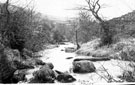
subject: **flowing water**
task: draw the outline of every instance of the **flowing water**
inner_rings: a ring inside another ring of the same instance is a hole
[[[72,62],[74,58],[83,57],[88,57],[86,56],[78,56],[74,53],[67,53],[64,51],[66,47],[74,47],[75,45],[71,43],[67,43],[64,45],[58,45],[60,46],[55,48],[49,49],[47,49],[39,53],[44,57],[41,57],[40,59],[45,62],[49,62],[53,63],[54,67],[54,70],[58,70],[62,72],[67,72],[71,74],[71,75],[77,79],[78,80],[72,83],[69,84],[78,85],[78,84],[81,85],[96,83],[106,83],[107,81],[106,82],[107,77],[103,77],[107,74],[107,72],[115,78],[117,79],[117,76],[122,74],[123,68],[130,69],[128,68],[127,67],[127,66],[129,62],[125,62],[118,60],[103,61],[93,62],[97,70],[97,71],[93,73],[81,74],[77,74],[72,72]],[[33,77],[32,74],[35,71],[39,69],[39,67],[37,67],[34,69],[28,70],[28,75],[26,75],[26,77],[28,80]],[[68,57],[74,57],[70,59],[65,59]],[[58,84],[58,82],[57,82],[53,84]]]

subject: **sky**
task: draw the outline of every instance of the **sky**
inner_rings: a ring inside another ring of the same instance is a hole
[[[34,5],[35,10],[51,17],[63,20],[65,19],[69,19],[70,18],[75,17],[77,16],[79,11],[75,10],[71,10],[77,7],[82,5],[86,5],[86,4],[85,0],[33,0],[35,2],[31,3]],[[112,19],[110,18],[118,17],[134,10],[135,8],[135,0],[100,0],[100,4],[104,6],[103,7],[100,11],[99,13],[100,15],[101,16],[107,19]],[[24,5],[30,2],[31,0],[11,0],[11,3],[16,3],[16,2],[20,5]],[[7,0],[0,0],[1,2],[5,2]]]
[[[36,4],[36,6],[37,10],[45,14],[50,15],[56,17],[60,19],[65,19],[73,17],[76,17],[78,15],[78,11],[76,10],[70,10],[82,5],[86,5],[86,4],[85,0],[35,0]],[[135,8],[135,0],[100,0],[101,5],[103,5],[103,8],[99,11],[101,12],[99,12],[101,16],[107,18],[105,19],[110,19],[116,17],[118,17],[134,10]]]

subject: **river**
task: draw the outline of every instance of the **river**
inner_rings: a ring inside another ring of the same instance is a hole
[[[69,84],[78,85],[78,84],[81,85],[87,84],[100,83],[105,83],[107,82],[103,76],[104,76],[108,73],[113,76],[113,78],[117,79],[117,76],[122,74],[123,69],[121,68],[125,68],[130,69],[126,67],[129,63],[130,62],[125,62],[118,60],[103,61],[93,62],[97,70],[97,71],[93,73],[81,74],[77,74],[72,72],[72,63],[73,59],[80,57],[91,57],[89,56],[78,56],[77,54],[73,53],[67,53],[64,51],[66,47],[74,47],[75,45],[69,42],[65,43],[65,45],[59,45],[59,47],[57,47],[50,49],[45,49],[45,50],[40,52],[40,53],[43,57],[40,58],[41,60],[45,62],[49,62],[53,63],[54,67],[54,70],[58,70],[63,72],[67,72],[71,74],[71,75],[77,79],[78,80],[72,83]],[[33,77],[32,74],[35,71],[39,69],[39,67],[34,68],[36,69],[32,69],[28,70],[28,75],[26,75],[26,77],[28,80]],[[68,57],[74,57],[70,59],[65,59]],[[54,84],[56,84],[60,83],[56,81],[56,83]],[[103,67],[104,65],[105,69],[103,69]],[[106,68],[106,72],[104,71]],[[107,80],[107,77],[106,78]]]

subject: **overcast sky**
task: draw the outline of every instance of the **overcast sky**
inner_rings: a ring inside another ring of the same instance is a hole
[[[65,19],[69,18],[74,17],[77,15],[78,11],[73,10],[69,10],[81,5],[85,5],[86,4],[85,0],[34,0],[34,3],[36,11],[38,11],[46,15],[51,15],[49,16],[55,17],[61,19]],[[109,19],[120,16],[129,12],[133,11],[135,8],[135,0],[100,0],[100,3],[105,5],[102,5],[106,7],[104,8],[101,10],[100,9],[100,14],[104,17],[106,17],[106,19]],[[27,4],[30,0],[20,0],[20,1],[24,1],[20,3],[19,4],[25,3],[23,2],[25,1],[27,1]],[[10,1],[15,3],[15,1],[19,1],[17,0],[12,0]],[[7,1],[5,0],[0,0],[1,1]]]

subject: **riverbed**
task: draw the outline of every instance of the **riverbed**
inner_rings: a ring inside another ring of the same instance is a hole
[[[103,61],[93,62],[97,70],[96,71],[96,72],[84,74],[77,74],[72,72],[72,63],[74,59],[79,57],[83,58],[88,57],[92,57],[90,56],[80,56],[74,53],[75,52],[71,53],[67,53],[64,51],[66,47],[75,47],[75,45],[69,42],[68,42],[63,45],[58,45],[60,46],[50,49],[46,49],[43,51],[39,52],[43,57],[39,58],[43,61],[46,62],[51,62],[54,66],[54,70],[58,70],[62,72],[66,72],[70,74],[75,78],[78,80],[72,83],[68,83],[68,84],[79,85],[77,84],[81,85],[85,85],[99,83],[106,83],[108,82],[107,79],[109,76],[105,76],[109,74],[110,75],[114,78],[114,79],[119,81],[118,76],[121,75],[124,70],[125,69],[129,69],[133,70],[132,69],[127,67],[129,63],[129,62],[122,61],[118,60],[112,60],[114,59],[107,61]],[[32,74],[32,73],[40,68],[40,65],[39,67],[35,67],[35,69],[32,69],[28,70],[28,75],[26,75],[26,77],[28,80],[33,77]],[[54,84],[58,84],[59,82],[56,81]],[[71,57],[71,59],[66,59],[69,57]]]

